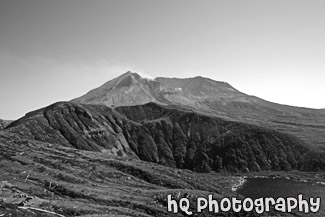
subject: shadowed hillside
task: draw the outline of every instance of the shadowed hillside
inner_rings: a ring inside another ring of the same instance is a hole
[[[287,170],[295,169],[304,170],[325,170],[325,158],[322,152],[313,151],[310,147],[296,137],[265,128],[247,124],[225,120],[211,116],[203,115],[191,111],[172,108],[151,103],[139,106],[111,108],[101,105],[84,105],[64,102],[54,104],[48,107],[29,113],[24,117],[10,124],[4,131],[20,135],[25,139],[30,139],[82,150],[105,152],[118,156],[124,156],[173,167],[190,169],[197,172],[222,171],[238,171]]]

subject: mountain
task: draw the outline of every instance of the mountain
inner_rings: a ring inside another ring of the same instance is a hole
[[[29,113],[24,117],[10,124],[4,131],[16,135],[20,135],[20,139],[33,140],[76,149],[107,153],[112,155],[131,158],[156,163],[175,168],[188,169],[198,172],[221,171],[231,171],[238,172],[274,170],[311,170],[316,171],[325,169],[325,163],[324,153],[319,153],[311,148],[304,142],[296,137],[269,129],[248,124],[226,120],[212,116],[196,113],[189,110],[149,103],[142,105],[111,108],[104,105],[91,105],[63,102],[54,104],[48,107]]]
[[[89,92],[85,95],[76,99],[72,100],[73,102],[91,104],[104,104],[110,106],[132,105],[143,104],[150,102],[160,102],[159,97],[159,92],[163,89],[158,82],[148,79],[142,77],[135,73],[128,72],[120,76]]]
[[[198,104],[198,101],[203,101],[205,99],[236,99],[245,101],[246,95],[238,91],[225,82],[219,82],[201,77],[182,79],[172,78],[174,79],[162,78],[151,79],[143,78],[137,74],[129,71],[97,88],[78,98],[72,100],[72,102],[91,104],[104,104],[110,106],[125,106],[143,104],[150,102],[154,102],[162,104],[169,104],[174,103],[182,105],[197,106],[202,106],[208,108],[202,104],[204,103]]]
[[[241,196],[231,190],[242,182],[242,178],[228,173],[265,174],[317,181],[323,181],[325,166],[325,152],[320,149],[323,128],[322,111],[284,106],[268,102],[240,92],[228,84],[201,77],[183,79],[167,78],[145,79],[135,73],[128,72],[81,97],[70,102],[58,102],[46,107],[27,113],[24,117],[12,122],[0,131],[0,216],[104,216],[187,216],[184,212],[175,213],[167,212],[167,195],[171,194],[176,201],[185,196],[190,200],[191,210],[195,210],[196,198],[212,194],[216,198]],[[254,212],[235,212],[218,213],[222,216],[261,216]],[[297,216],[290,213],[279,213],[271,211],[262,216]],[[215,215],[205,211],[193,215],[202,217]],[[312,143],[312,139],[320,144]]]
[[[239,121],[270,128],[276,130],[294,135],[306,142],[311,146],[325,150],[325,134],[323,133],[325,129],[325,110],[304,108],[290,106],[269,102],[260,98],[242,93],[227,83],[221,82],[198,76],[193,78],[165,78],[159,77],[152,80],[143,78],[139,74],[128,72],[120,76],[91,91],[85,95],[71,101],[73,102],[89,104],[104,104],[110,106],[124,106],[144,104],[150,102],[154,102],[163,105],[171,105],[185,108],[189,108],[198,112],[234,121]]]

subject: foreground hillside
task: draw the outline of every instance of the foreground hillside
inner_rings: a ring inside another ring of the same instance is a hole
[[[121,217],[130,216],[134,217],[165,216],[186,216],[184,212],[174,213],[167,212],[167,195],[171,194],[176,201],[185,196],[191,201],[191,210],[195,210],[195,201],[197,197],[205,197],[211,193],[215,199],[226,197],[241,197],[231,190],[232,186],[239,183],[239,177],[214,173],[206,173],[198,175],[188,170],[176,169],[125,157],[118,157],[105,153],[80,150],[60,145],[21,138],[19,134],[12,134],[0,130],[0,216],[25,217],[35,217],[44,216],[48,217],[69,216],[98,217],[108,217],[112,216]],[[206,211],[196,213],[192,216],[222,216],[237,217],[244,216],[248,217],[259,216],[298,216],[293,214],[269,212],[262,215],[251,212],[234,213],[232,210],[226,213],[222,212],[215,215]]]
[[[127,158],[116,158],[106,153],[83,151],[58,145],[31,140],[24,140],[17,135],[0,132],[0,181],[1,185],[0,194],[0,216],[86,216],[90,214],[108,214],[103,216],[180,216],[183,214],[175,215],[167,213],[166,208],[167,194],[172,194],[175,198],[187,195],[193,198],[213,192],[216,197],[236,195],[230,191],[231,185],[235,184],[238,178],[212,174],[203,174],[198,177],[192,172],[184,170],[179,170]]]
[[[132,158],[160,164],[167,166],[188,169],[198,172],[221,171],[245,172],[250,171],[273,170],[289,170],[293,169],[318,171],[325,169],[325,160],[324,153],[314,150],[296,137],[265,128],[255,126],[238,122],[228,121],[211,116],[203,115],[187,110],[182,110],[171,107],[158,105],[153,103],[137,106],[110,108],[103,105],[90,105],[62,102],[30,113],[9,125],[4,131],[18,135],[23,139],[34,140],[50,143],[57,146],[63,146],[76,149],[109,153],[113,155]]]

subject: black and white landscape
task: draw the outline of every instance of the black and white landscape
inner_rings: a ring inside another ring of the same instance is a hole
[[[268,212],[228,210],[215,213],[207,209],[197,213],[197,198],[211,196],[219,200],[225,198],[296,197],[301,193],[305,198],[318,197],[325,201],[325,112],[323,99],[325,67],[324,26],[324,2],[316,1],[308,3],[300,0],[270,1],[154,1],[144,0],[100,1],[1,0],[0,6],[0,217],[75,216],[91,217],[118,216],[188,216],[182,209],[176,213],[168,211],[168,194],[177,202],[186,197],[194,216],[224,216],[233,217],[256,216],[325,216],[325,205],[321,204],[319,212],[306,214],[295,209],[289,212],[281,212],[273,208]]]

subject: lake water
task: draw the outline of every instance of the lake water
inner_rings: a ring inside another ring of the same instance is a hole
[[[302,216],[316,216],[325,217],[325,185],[309,182],[299,182],[290,180],[283,178],[247,178],[247,180],[242,187],[237,190],[237,192],[246,197],[249,197],[253,199],[264,197],[271,197],[275,198],[282,197],[293,197],[297,198],[298,194],[302,194],[304,199],[308,199],[311,197],[315,198],[316,197],[321,197],[321,204],[320,211],[316,213],[311,213],[307,215],[305,213],[304,215],[300,212],[294,212]]]

